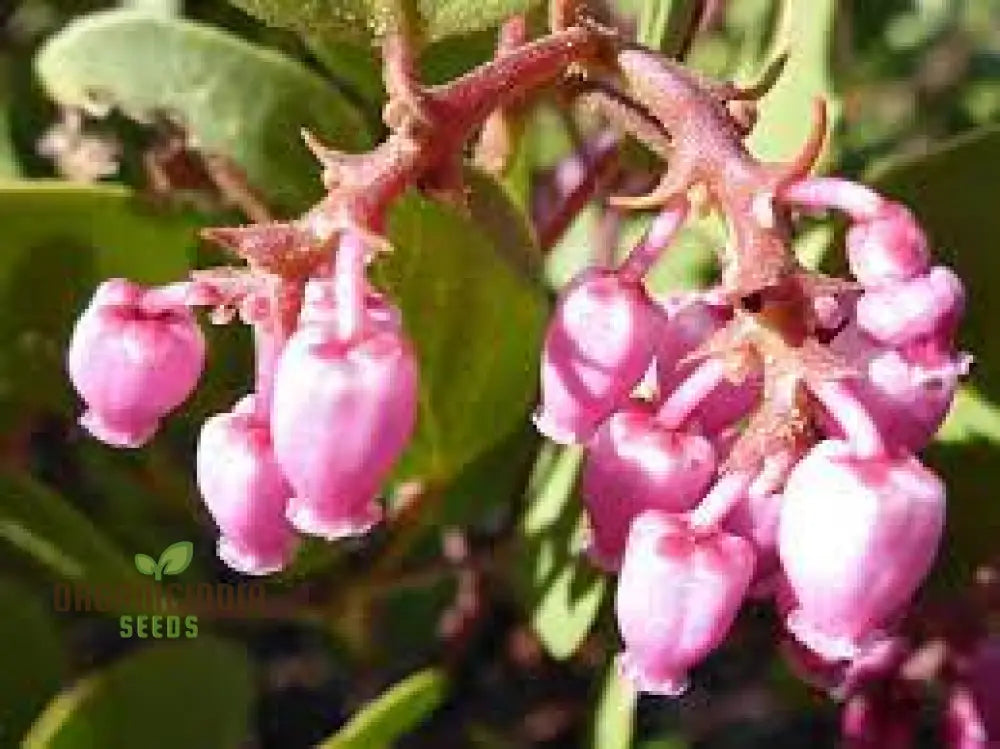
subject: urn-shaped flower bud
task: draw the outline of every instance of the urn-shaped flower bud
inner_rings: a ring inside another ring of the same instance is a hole
[[[582,493],[592,532],[591,558],[602,567],[612,571],[619,568],[631,521],[643,511],[653,509],[676,513],[692,509],[704,494],[715,472],[716,458],[712,444],[703,437],[669,430],[656,422],[650,406],[634,403],[615,414],[600,428],[590,446],[582,481]]]
[[[621,280],[614,272],[600,270],[587,272],[575,281],[561,299],[547,333],[542,361],[542,403],[533,420],[540,431],[555,441],[566,444],[587,441],[600,424],[626,399],[635,385],[641,380],[652,360],[658,313],[638,281]]]
[[[858,326],[876,340],[897,347],[921,337],[933,336],[950,340],[961,316],[964,304],[964,289],[961,281],[948,267],[936,266],[927,273],[908,280],[889,283],[869,290],[857,301],[856,313]]]
[[[751,545],[742,539],[720,531],[693,529],[685,520],[649,510],[634,520],[628,539],[616,599],[616,610],[619,628],[626,648],[619,661],[624,674],[642,691],[666,695],[679,695],[686,687],[688,670],[721,643],[735,618],[750,582],[754,566],[754,555]]]
[[[203,368],[206,348],[203,334],[189,309],[175,304],[167,306],[147,303],[147,290],[126,280],[114,279],[103,283],[75,326],[68,350],[68,370],[72,383],[88,407],[80,422],[93,435],[107,444],[119,447],[139,447],[155,433],[161,418],[181,404],[193,390]]]
[[[399,330],[388,324],[367,324],[358,335],[344,341],[332,326],[317,324],[304,325],[289,340],[279,362],[275,378],[272,418],[272,433],[278,462],[295,491],[288,510],[289,520],[299,531],[332,539],[364,533],[382,517],[375,499],[379,488],[413,432],[417,398],[417,366],[412,349]]]
[[[898,203],[886,203],[875,218],[858,221],[847,231],[846,246],[850,270],[857,280],[868,287],[888,282],[905,280],[924,273],[929,266],[930,255],[926,236],[909,210]]]
[[[833,350],[842,355],[860,372],[861,376],[850,381],[849,385],[873,417],[888,445],[915,452],[923,448],[937,431],[947,414],[960,379],[967,374],[971,361],[970,357],[944,349],[934,340],[917,341],[897,349],[881,347],[851,325],[835,339],[832,345]],[[840,435],[835,428],[829,434]]]
[[[232,568],[246,574],[268,574],[282,569],[290,560],[296,544],[296,537],[286,518],[286,509],[292,490],[275,461],[267,422],[255,413],[254,396],[247,396],[230,412],[209,417],[201,430],[196,457],[196,470],[198,485],[207,507],[220,530],[218,556]]]
[[[794,468],[785,487],[779,524],[779,557],[798,604],[786,621],[791,632],[805,644],[826,658],[850,658],[879,634],[881,629],[908,601],[931,566],[944,525],[945,490],[941,481],[913,457],[857,457],[847,443],[828,439],[815,446]]]

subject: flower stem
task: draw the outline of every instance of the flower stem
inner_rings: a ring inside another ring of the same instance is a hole
[[[364,319],[365,265],[367,250],[361,238],[354,232],[345,232],[340,240],[334,264],[334,281],[336,304],[336,328],[338,337],[345,342],[353,340],[361,331]]]

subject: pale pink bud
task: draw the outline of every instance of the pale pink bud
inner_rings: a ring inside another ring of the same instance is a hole
[[[533,420],[539,431],[554,441],[566,444],[587,441],[600,424],[627,398],[634,387],[643,377],[653,358],[653,348],[659,320],[658,313],[639,282],[625,282],[611,271],[591,270],[581,275],[562,297],[547,333],[542,362],[542,403]]]
[[[874,641],[891,617],[907,603],[933,563],[944,522],[945,490],[941,480],[912,457],[857,457],[847,443],[828,439],[815,446],[792,470],[785,488],[779,527],[779,554],[784,571],[795,594],[797,606],[788,616],[788,629],[806,645],[827,658],[852,658],[862,646]]]
[[[203,335],[190,310],[181,305],[146,304],[147,290],[126,280],[114,279],[103,283],[75,326],[68,350],[68,371],[74,386],[88,407],[80,422],[95,437],[110,445],[121,447],[140,447],[156,432],[160,419],[181,404],[194,389],[204,365],[206,347]]]
[[[833,350],[847,357],[849,362],[860,371],[861,377],[850,380],[848,385],[871,414],[887,444],[915,451],[922,449],[936,432],[946,416],[961,378],[968,373],[970,358],[964,355],[954,355],[929,342],[915,342],[900,349],[881,348],[851,325],[835,339],[832,345]],[[829,434],[839,436],[838,428],[827,429]]]
[[[715,303],[705,295],[685,300],[672,300],[665,303],[669,318],[657,343],[656,354],[657,382],[660,393],[664,398],[670,395],[696,371],[699,361],[687,361],[686,357],[693,352],[715,332],[722,328],[731,315],[728,308]],[[761,393],[761,382],[752,378],[738,384],[724,379],[700,400],[692,415],[692,419],[705,434],[714,438],[731,425],[746,416],[759,401]]]
[[[846,246],[850,270],[857,280],[866,285],[877,285],[888,282],[907,280],[925,272],[929,266],[930,255],[926,236],[909,209],[897,203],[885,203],[876,217],[859,221],[851,226],[846,237]]]
[[[894,346],[898,346],[921,337],[932,336],[947,339],[953,335],[964,306],[964,289],[961,281],[948,267],[936,266],[927,273],[905,281],[897,281],[867,290],[857,303],[856,316],[858,326],[878,341]]]
[[[410,345],[399,332],[385,325],[370,325],[349,342],[340,339],[333,328],[319,324],[302,326],[290,339],[280,359],[275,379],[272,413],[272,433],[278,462],[295,491],[288,510],[289,520],[299,531],[332,539],[364,533],[381,518],[381,510],[375,501],[378,490],[412,434],[416,413],[417,391],[417,365]]]
[[[669,430],[656,422],[649,406],[635,403],[616,413],[600,428],[590,446],[582,481],[582,493],[590,522],[593,539],[590,553],[595,562],[610,570],[617,569],[620,565],[631,521],[644,510],[655,509],[676,513],[692,509],[700,500],[712,479],[716,466],[715,452],[710,442],[702,437]]]
[[[685,520],[650,510],[634,520],[628,539],[616,597],[616,609],[619,628],[626,648],[620,659],[622,671],[640,691],[675,696],[686,689],[688,670],[722,642],[735,619],[750,582],[754,565],[754,553],[750,544],[738,537],[710,529],[693,529]]]
[[[221,531],[217,554],[227,565],[242,573],[260,575],[279,571],[291,560],[297,540],[285,516],[292,490],[275,461],[267,423],[254,413],[254,396],[247,396],[232,411],[212,416],[205,423],[200,434],[196,458],[196,470],[198,485],[207,507]]]

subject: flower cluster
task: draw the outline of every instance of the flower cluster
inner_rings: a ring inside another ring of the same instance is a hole
[[[725,282],[707,291],[654,300],[641,279],[688,213],[686,200],[673,200],[620,268],[586,271],[565,290],[548,333],[543,358],[542,401],[534,421],[541,432],[558,443],[587,445],[582,491],[591,529],[590,556],[601,568],[618,572],[617,615],[625,649],[620,666],[642,691],[673,695],[684,690],[688,670],[723,641],[746,597],[774,599],[790,634],[814,654],[829,662],[847,662],[864,656],[883,641],[931,566],[944,525],[945,487],[915,456],[940,426],[970,359],[954,350],[954,336],[963,306],[963,285],[949,269],[931,264],[926,237],[908,210],[855,183],[831,178],[803,178],[784,186],[761,212],[836,209],[848,215],[847,260],[856,283],[799,271],[787,273],[788,284],[736,295]]]
[[[366,265],[381,244],[390,204],[410,187],[463,204],[462,147],[493,114],[562,79],[567,68],[594,70],[571,89],[591,100],[609,122],[666,158],[668,169],[650,195],[616,199],[619,206],[659,211],[647,234],[618,268],[589,268],[564,290],[547,333],[541,364],[541,404],[533,419],[539,431],[558,443],[587,445],[582,491],[592,530],[591,558],[619,578],[616,611],[624,645],[621,668],[645,692],[679,694],[692,667],[721,644],[747,598],[773,600],[797,646],[826,666],[862,669],[888,647],[890,634],[933,562],[943,529],[946,489],[915,456],[936,432],[971,361],[954,346],[964,301],[963,283],[947,268],[933,265],[926,236],[908,209],[856,183],[808,176],[824,145],[825,108],[817,104],[812,134],[790,164],[764,164],[745,145],[763,89],[708,80],[585,19],[564,28],[567,13],[555,13],[552,34],[501,49],[495,59],[444,85],[424,88],[416,77],[412,40],[397,32],[385,40],[387,140],[366,154],[343,154],[306,137],[322,166],[326,195],[301,217],[206,233],[248,262],[245,267],[196,272],[185,282],[148,290],[120,279],[104,283],[78,322],[69,351],[69,374],[88,408],[81,422],[95,437],[115,446],[141,446],[191,392],[205,363],[206,345],[191,309],[211,306],[222,319],[237,314],[256,331],[257,363],[254,391],[203,425],[197,456],[198,485],[220,530],[219,555],[236,570],[262,575],[288,564],[299,532],[332,539],[366,531],[381,518],[376,495],[411,435],[416,415],[417,366],[396,309],[366,283]],[[642,280],[693,210],[722,213],[730,230],[717,287],[654,299]],[[791,232],[797,212],[842,211],[851,223],[844,242],[852,279],[834,278],[802,267],[793,252]],[[614,160],[619,134],[596,138],[585,162]],[[539,236],[552,241],[575,213],[564,209],[540,225]],[[569,169],[558,180],[576,185],[570,208],[584,206],[589,180]]]
[[[245,322],[254,326],[257,342],[256,389],[228,411],[208,418],[201,431],[196,456],[197,482],[205,502],[220,531],[219,556],[234,569],[249,574],[266,574],[284,568],[294,552],[297,532],[332,539],[363,533],[380,520],[382,512],[374,500],[386,475],[410,438],[416,417],[417,368],[414,353],[402,330],[398,312],[382,297],[371,291],[365,279],[366,244],[349,232],[340,241],[332,273],[310,279],[294,294],[281,280],[267,275],[196,274],[191,281],[148,290],[123,280],[109,280],[100,287],[74,329],[68,357],[70,377],[88,407],[80,422],[93,436],[115,447],[140,447],[154,434],[162,418],[179,406],[194,389],[205,362],[206,342],[191,309],[197,306],[214,306],[217,318],[236,309]]]

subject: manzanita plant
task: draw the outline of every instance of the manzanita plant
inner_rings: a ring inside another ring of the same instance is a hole
[[[532,38],[522,17],[509,19],[494,59],[443,85],[423,86],[416,70],[415,31],[406,14],[387,13],[383,47],[388,137],[368,153],[341,153],[304,132],[327,191],[319,202],[295,219],[206,230],[205,236],[243,259],[239,266],[201,270],[164,287],[146,288],[120,278],[103,282],[77,323],[68,352],[69,374],[86,407],[80,423],[96,438],[115,447],[141,447],[193,391],[205,362],[206,343],[193,310],[209,307],[214,322],[237,320],[253,328],[257,368],[244,398],[203,424],[197,453],[197,483],[219,531],[218,555],[234,570],[267,575],[290,565],[300,535],[335,540],[364,534],[383,519],[379,493],[415,430],[420,372],[400,312],[368,272],[373,260],[393,250],[386,233],[388,209],[409,188],[462,208],[466,200],[463,164],[467,145],[477,138],[479,163],[503,165],[520,105],[543,90],[587,99],[609,128],[584,146],[585,161],[593,168],[628,138],[662,159],[660,179],[645,195],[617,197],[614,205],[654,215],[648,231],[622,261],[586,268],[562,290],[544,341],[536,427],[549,441],[586,447],[582,497],[590,527],[589,557],[618,582],[615,609],[623,646],[620,669],[638,690],[668,696],[684,692],[690,670],[721,645],[745,601],[772,601],[802,659],[839,673],[841,695],[862,695],[863,673],[895,673],[895,630],[937,554],[945,519],[946,486],[918,457],[946,416],[971,357],[955,347],[964,304],[963,282],[939,263],[917,218],[908,208],[853,180],[814,174],[828,132],[823,100],[815,101],[812,133],[787,164],[761,161],[748,146],[757,103],[781,72],[779,64],[755,87],[713,80],[595,20],[579,3],[553,0],[548,31]],[[663,297],[650,292],[645,279],[691,217],[712,212],[724,219],[728,238],[717,249],[720,276],[710,288]],[[805,268],[794,251],[799,216],[835,211],[848,222],[843,248],[849,275],[841,278]],[[956,680],[948,714],[956,747],[984,746],[985,727],[974,697],[984,678],[978,665]],[[855,699],[844,716],[847,734],[874,714]],[[567,162],[562,178],[580,210],[582,179]],[[978,663],[997,660],[987,645]]]

